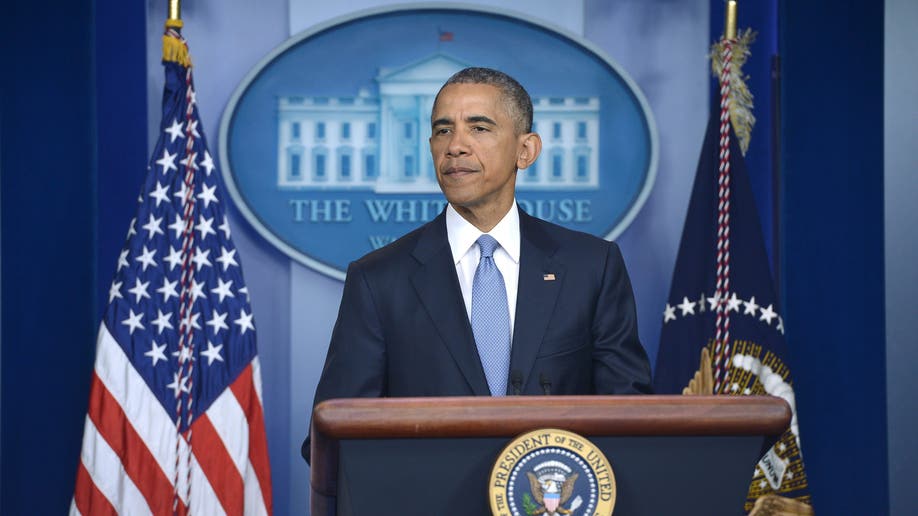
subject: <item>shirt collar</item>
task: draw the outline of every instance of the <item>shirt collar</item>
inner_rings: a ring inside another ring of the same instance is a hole
[[[454,209],[452,205],[448,203],[446,211],[446,222],[448,239],[455,265],[461,260],[472,247],[483,233],[477,228],[466,220]],[[520,229],[519,214],[515,198],[509,211],[501,220],[488,234],[494,237],[515,263],[519,263],[520,255]]]

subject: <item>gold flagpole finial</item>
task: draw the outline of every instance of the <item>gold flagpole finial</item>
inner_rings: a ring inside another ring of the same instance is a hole
[[[181,28],[183,25],[181,18],[181,0],[168,0],[168,15],[166,23],[166,27]]]
[[[728,40],[735,40],[737,37],[737,0],[726,0],[725,19],[724,34],[724,38]]]

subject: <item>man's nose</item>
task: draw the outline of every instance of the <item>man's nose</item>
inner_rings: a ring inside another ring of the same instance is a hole
[[[467,136],[461,131],[453,131],[450,136],[447,146],[447,156],[460,156],[468,153],[469,149],[468,148]]]

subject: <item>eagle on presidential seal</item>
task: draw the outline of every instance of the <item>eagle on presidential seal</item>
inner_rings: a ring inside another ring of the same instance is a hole
[[[532,495],[539,507],[527,512],[531,516],[543,515],[551,516],[571,514],[580,504],[580,496],[575,500],[570,509],[563,508],[573,492],[575,482],[579,475],[563,464],[557,461],[548,461],[535,467],[533,472],[527,472]]]

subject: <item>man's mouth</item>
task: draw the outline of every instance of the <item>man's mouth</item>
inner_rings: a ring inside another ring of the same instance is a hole
[[[473,168],[466,167],[460,166],[453,166],[455,167],[450,167],[444,170],[443,174],[446,176],[451,176],[460,177],[465,175],[472,174],[478,172],[478,170]]]

